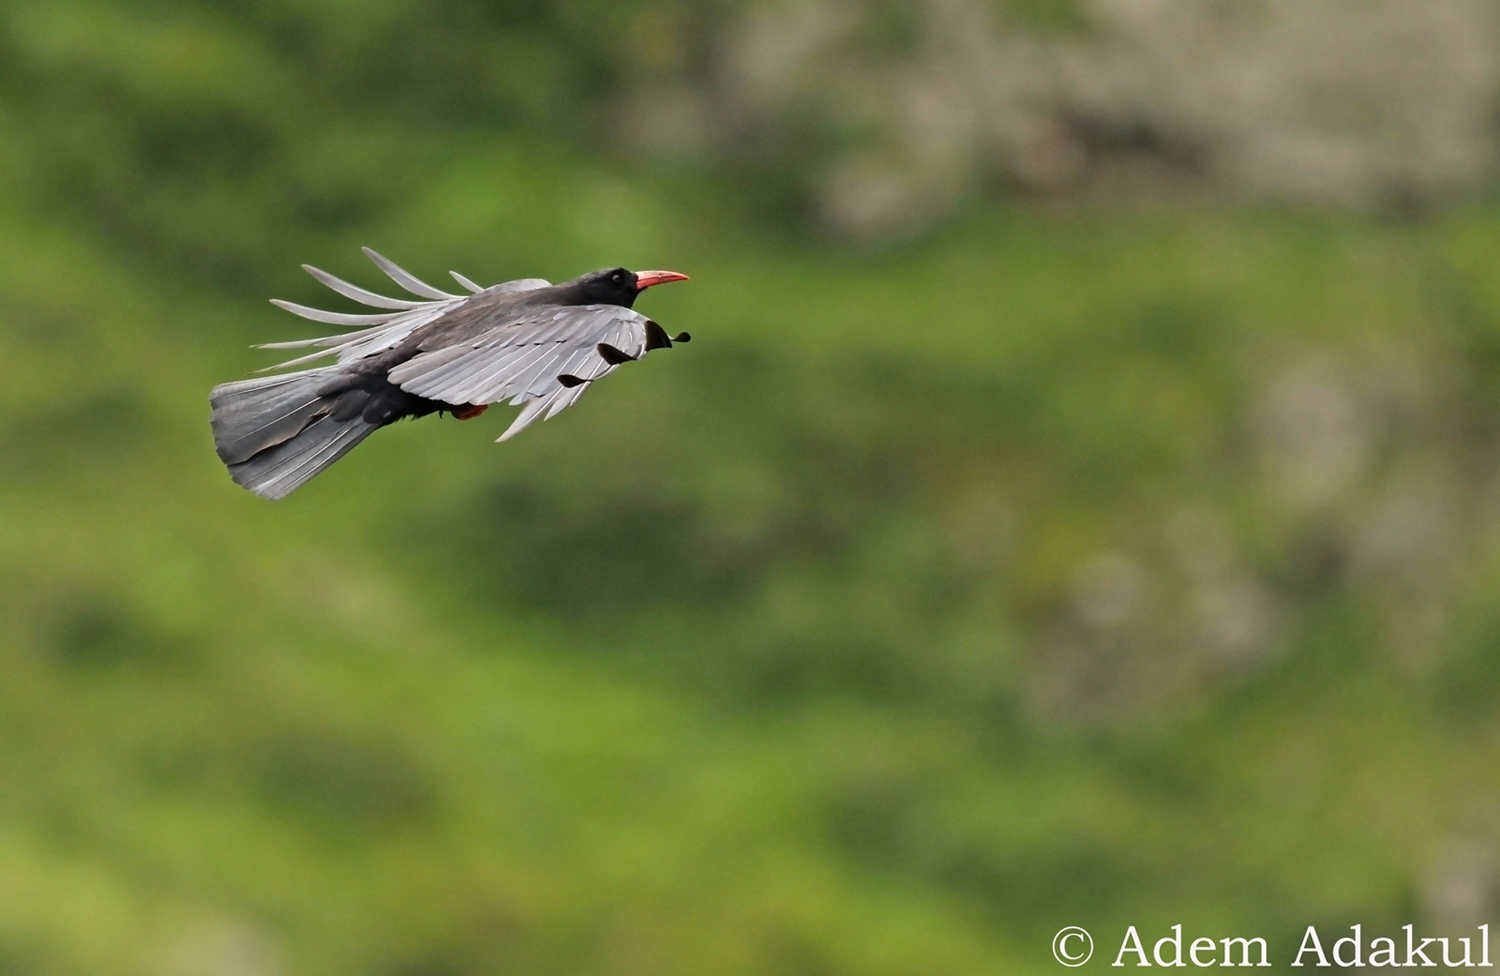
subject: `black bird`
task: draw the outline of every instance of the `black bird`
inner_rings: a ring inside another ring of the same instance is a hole
[[[265,499],[280,499],[346,454],[373,431],[403,418],[446,412],[464,421],[482,414],[489,404],[506,401],[523,408],[499,441],[512,437],[545,413],[545,419],[576,402],[592,382],[655,349],[690,340],[686,333],[671,338],[660,326],[631,308],[641,292],[654,285],[687,279],[686,275],[668,271],[599,270],[555,286],[542,279],[521,279],[484,288],[453,271],[453,278],[471,294],[452,295],[426,284],[367,247],[364,253],[397,284],[421,300],[384,297],[305,264],[307,272],[337,293],[385,312],[373,315],[336,314],[275,299],[277,306],[314,321],[361,328],[340,335],[259,346],[271,349],[322,347],[271,369],[307,364],[329,355],[337,358],[332,365],[221,385],[211,391],[212,427],[218,454],[235,482]]]

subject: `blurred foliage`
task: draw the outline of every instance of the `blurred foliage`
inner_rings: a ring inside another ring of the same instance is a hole
[[[1460,891],[1495,887],[1497,780],[1496,450],[1500,436],[1500,212],[1487,206],[1405,221],[1234,209],[991,204],[926,240],[877,254],[843,252],[798,234],[742,176],[619,160],[599,137],[616,84],[687,54],[650,48],[650,18],[711,18],[714,7],[663,3],[55,3],[0,9],[0,543],[0,973],[88,973],[962,973],[1052,971],[1051,933],[1073,923],[1104,933],[1265,934],[1284,953],[1307,926],[1472,925]],[[284,504],[261,503],[227,482],[207,436],[207,388],[271,361],[245,345],[304,334],[263,299],[318,297],[299,260],[374,284],[355,257],[364,242],[433,279],[451,267],[484,281],[613,265],[680,267],[695,278],[642,304],[695,341],[623,371],[555,421],[495,448],[505,418],[408,424],[383,432]]]

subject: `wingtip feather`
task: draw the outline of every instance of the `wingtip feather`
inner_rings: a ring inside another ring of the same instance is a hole
[[[459,285],[476,294],[484,290],[484,287],[479,285],[467,277],[456,271],[449,271],[450,275]]]
[[[423,281],[366,245],[362,251],[377,267],[400,286],[415,295],[435,300],[444,300],[462,297],[439,290]]]

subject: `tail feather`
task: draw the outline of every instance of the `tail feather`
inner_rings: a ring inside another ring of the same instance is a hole
[[[336,378],[338,366],[227,384],[215,388],[211,393],[212,423],[217,451],[236,483],[265,498],[280,499],[343,456],[382,424],[366,422],[360,408],[367,397],[362,391],[348,390],[338,397],[319,394]]]
[[[340,422],[325,414],[293,438],[263,451],[246,461],[228,466],[229,473],[235,482],[263,498],[274,500],[284,497],[345,455],[377,428],[358,417]]]
[[[247,460],[259,452],[292,438],[329,407],[317,391],[330,380],[330,371],[320,369],[220,385],[211,392],[212,424],[218,455],[227,464],[236,464]]]

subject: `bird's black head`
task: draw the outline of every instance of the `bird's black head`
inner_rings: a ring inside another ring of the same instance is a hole
[[[623,267],[596,271],[582,276],[569,284],[582,300],[580,304],[607,304],[630,308],[640,293],[653,285],[674,281],[687,280],[687,276],[676,272],[660,271],[633,272]]]

